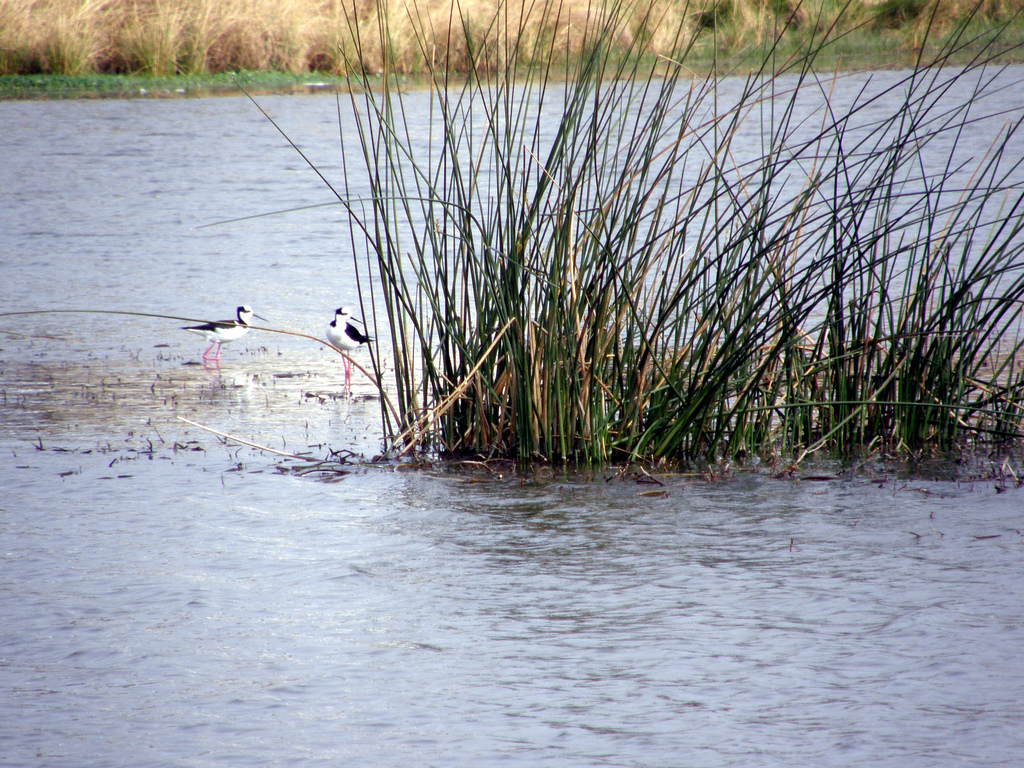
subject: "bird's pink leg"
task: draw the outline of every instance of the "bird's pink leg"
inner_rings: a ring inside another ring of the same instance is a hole
[[[345,376],[345,385],[346,389],[351,389],[351,363],[347,356],[345,356],[344,364]]]
[[[209,356],[211,351],[216,347],[218,348],[217,351],[219,357],[219,347],[218,342],[213,342],[208,349],[204,352],[203,356],[203,360],[206,361],[212,359]],[[215,356],[213,359],[217,359]]]

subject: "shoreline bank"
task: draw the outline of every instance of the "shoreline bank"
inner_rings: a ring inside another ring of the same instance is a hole
[[[144,74],[93,74],[72,76],[48,74],[0,75],[0,101],[21,100],[137,98],[201,98],[243,95],[302,95],[349,90],[353,85],[362,88],[363,76],[348,77],[317,72],[292,73],[269,70],[254,70],[203,75],[179,75],[158,77]],[[876,55],[839,56],[824,60],[815,69],[825,77],[840,72],[880,70],[897,70],[915,67],[919,58],[916,52],[906,51],[882,60]],[[392,85],[403,90],[424,90],[433,87],[428,75],[393,75]],[[1000,54],[996,60],[998,65],[1024,64],[1024,49],[1015,47]],[[711,77],[714,61],[703,60],[688,63],[694,79]],[[719,66],[716,77],[745,76],[751,73],[752,68]],[[368,83],[384,84],[382,75],[365,76]],[[461,82],[466,75],[453,74],[452,81]],[[961,63],[958,57],[943,66],[956,66]],[[964,51],[963,63],[970,59],[971,51]]]

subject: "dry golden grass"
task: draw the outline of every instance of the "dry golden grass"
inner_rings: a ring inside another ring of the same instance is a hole
[[[380,72],[387,60],[396,72],[415,73],[440,64],[463,72],[472,66],[501,67],[510,61],[547,61],[577,51],[612,12],[613,0],[0,0],[0,74],[47,73],[75,75],[96,72],[143,72],[158,75],[203,73],[240,70],[320,71],[339,74],[354,70]],[[650,0],[629,2],[614,26],[623,48],[639,41],[649,53],[673,56],[680,42],[715,28],[716,44],[726,49],[761,43],[787,24],[795,31],[812,19],[825,26],[848,6],[833,0]],[[913,14],[887,10],[885,19],[901,25],[919,24],[933,0],[900,0]],[[982,12],[991,19],[1007,18],[1020,11],[1024,0],[982,0]],[[976,0],[939,0],[939,21],[950,24],[968,12]],[[865,20],[898,0],[856,0]]]

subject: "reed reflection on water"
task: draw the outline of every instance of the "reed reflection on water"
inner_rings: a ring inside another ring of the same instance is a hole
[[[353,765],[1014,765],[1024,751],[1024,665],[1019,649],[1024,620],[1022,490],[992,479],[940,481],[898,475],[872,464],[870,475],[819,469],[833,480],[793,482],[741,471],[717,481],[675,476],[654,487],[608,473],[520,477],[478,469],[401,470],[358,463],[324,483],[286,471],[293,463],[230,444],[176,421],[177,414],[284,450],[348,449],[369,458],[379,449],[378,403],[356,375],[354,399],[340,397],[343,373],[336,356],[301,340],[254,332],[227,348],[219,368],[198,365],[203,346],[172,321],[59,314],[2,326],[34,337],[0,336],[0,606],[0,742],[4,765],[263,765],[287,762]],[[337,208],[198,229],[199,225],[327,200],[318,180],[244,99],[2,103],[0,303],[9,311],[55,308],[121,309],[216,318],[245,302],[276,326],[321,336],[336,307],[357,303]],[[338,172],[337,112],[332,98],[265,98],[262,103],[329,173]]]

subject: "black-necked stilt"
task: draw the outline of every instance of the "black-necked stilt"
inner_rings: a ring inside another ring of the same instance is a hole
[[[183,329],[202,336],[212,343],[203,355],[203,361],[220,361],[220,346],[240,338],[248,332],[252,318],[258,317],[249,306],[244,305],[237,308],[237,319],[216,321],[194,326],[183,327]],[[210,353],[216,348],[216,352],[211,358]]]
[[[327,331],[327,339],[332,346],[345,353],[351,352],[363,344],[372,341],[371,337],[360,331],[352,322],[352,312],[348,307],[337,308],[334,320],[330,322]],[[344,360],[346,386],[350,385],[351,375],[351,363],[346,353]]]

